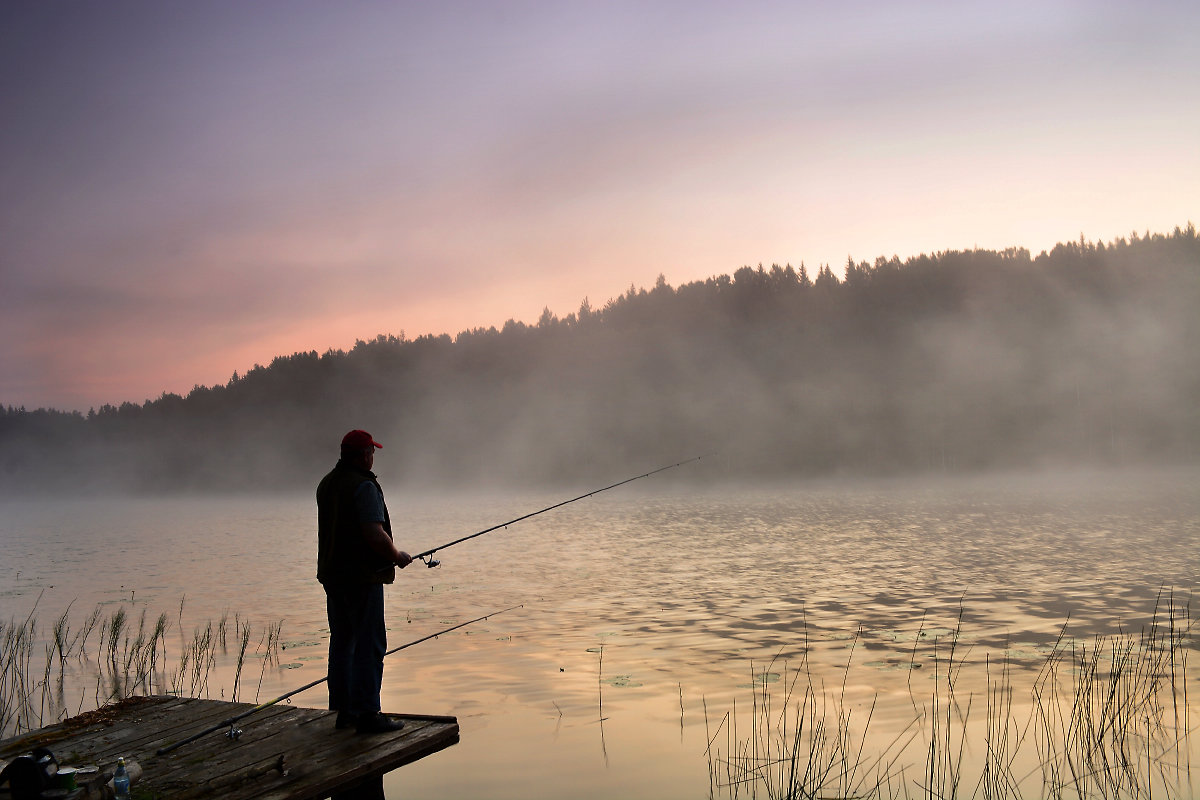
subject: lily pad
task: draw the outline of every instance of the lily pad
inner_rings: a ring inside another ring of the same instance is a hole
[[[755,689],[779,682],[781,678],[780,673],[768,672],[755,673],[752,684],[743,684],[738,688]]]
[[[633,681],[630,675],[616,675],[603,680],[603,682],[611,686],[619,688],[633,688],[642,686],[643,684]]]

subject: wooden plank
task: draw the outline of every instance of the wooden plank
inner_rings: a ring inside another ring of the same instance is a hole
[[[54,749],[54,744],[61,740],[101,735],[107,728],[112,726],[117,718],[124,720],[128,718],[131,706],[146,704],[163,707],[169,706],[180,707],[187,701],[172,697],[154,698],[136,697],[70,718],[62,722],[14,737],[0,742],[0,757],[7,757],[5,754],[26,752],[37,746],[45,746]]]
[[[404,748],[397,748],[389,736],[371,737],[347,737],[337,746],[318,754],[296,768],[315,791],[306,797],[321,798],[341,788],[399,767],[456,743],[458,739],[457,725],[449,726],[429,723],[419,728],[414,724],[412,732],[405,730]],[[258,787],[261,791],[258,797],[288,800],[297,797],[280,786],[268,785]],[[378,738],[379,742],[362,745],[365,738],[369,743],[371,738]]]
[[[274,800],[316,800],[455,744],[460,736],[456,718],[446,716],[398,715],[407,725],[395,733],[360,735],[351,730],[335,730],[333,711],[278,705],[262,709],[236,724],[244,730],[238,740],[229,739],[222,730],[215,731],[163,756],[155,756],[155,750],[255,708],[255,704],[155,696],[119,703],[0,743],[0,758],[10,758],[39,746],[49,746],[63,765],[95,764],[110,771],[118,755],[138,761],[144,772],[140,786],[161,796],[187,800],[218,796],[231,800],[270,798]]]
[[[183,723],[174,723],[168,728],[161,731],[148,732],[138,743],[142,747],[155,750],[175,743],[204,730],[223,723],[230,718],[248,710],[254,706],[247,706],[243,708],[235,708],[213,709],[222,713],[208,713],[195,715]],[[280,717],[285,717],[298,710],[290,707],[273,706],[262,710],[250,717],[235,724],[238,729],[243,731],[254,726],[260,726]],[[209,739],[231,741],[228,736],[229,727],[222,725],[221,729],[214,731],[196,742],[198,744]]]

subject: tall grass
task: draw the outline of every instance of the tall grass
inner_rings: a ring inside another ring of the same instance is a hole
[[[1188,606],[1180,608],[1169,599],[1165,625],[1157,612],[1151,625],[1137,634],[1102,637],[1093,642],[1058,646],[1041,671],[1032,689],[1035,699],[1034,736],[1042,766],[1042,777],[1051,797],[1113,797],[1192,796],[1173,793],[1179,776],[1190,776],[1192,717],[1187,681],[1187,659],[1195,644],[1191,637],[1193,627]]]
[[[35,607],[26,618],[0,621],[0,738],[22,733],[113,701],[140,694],[171,694],[202,697],[209,694],[209,675],[217,665],[218,642],[223,647],[225,616],[214,629],[212,621],[194,629],[190,640],[182,639],[175,666],[170,665],[167,640],[172,623],[165,612],[151,622],[144,608],[134,623],[124,605],[106,615],[99,605],[76,628],[71,625],[70,606],[44,631],[38,620]],[[264,664],[277,663],[282,622],[267,623],[251,651],[252,625],[238,617],[237,626],[241,640],[232,694],[236,700],[243,664],[247,657],[261,657]],[[92,650],[87,643],[98,630],[99,636]]]
[[[710,783],[714,794],[720,790],[736,798],[742,793],[758,798],[760,792],[769,798],[873,797],[894,778],[896,753],[912,738],[911,726],[900,731],[891,744],[870,755],[864,752],[876,705],[856,710],[845,696],[849,660],[836,693],[819,684],[808,661],[806,646],[801,664],[793,668],[785,663],[777,674],[778,662],[774,659],[760,672],[751,665],[752,689],[748,734],[743,737],[737,705],[720,720],[714,735],[706,713]],[[724,750],[716,743],[724,731]],[[781,697],[776,696],[776,688],[782,688]]]
[[[853,708],[844,695],[850,660],[841,676],[841,689],[828,690],[804,651],[800,666],[784,665],[782,680],[772,679],[775,662],[755,676],[751,707],[740,715],[736,704],[709,733],[707,753],[711,796],[798,800],[810,798],[1044,798],[1081,800],[1093,798],[1190,798],[1200,796],[1200,774],[1193,775],[1191,762],[1200,744],[1192,735],[1200,721],[1188,680],[1188,657],[1198,647],[1190,606],[1162,597],[1149,625],[1139,632],[1074,641],[1063,631],[1036,669],[1015,665],[1010,658],[987,653],[975,658],[962,645],[962,623],[948,635],[927,637],[919,630],[908,672],[914,719],[907,725],[892,724],[888,735],[871,732],[876,706]],[[919,647],[922,663],[933,663],[927,696],[913,687]]]

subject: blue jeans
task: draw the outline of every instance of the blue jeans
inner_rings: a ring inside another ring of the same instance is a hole
[[[384,657],[387,648],[382,584],[337,584],[325,586],[330,634],[328,666],[329,707],[334,710],[365,714],[379,711]]]

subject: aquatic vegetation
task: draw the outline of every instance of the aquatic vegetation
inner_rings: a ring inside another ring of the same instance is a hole
[[[705,704],[711,795],[794,800],[805,798],[1095,798],[1195,797],[1198,785],[1191,768],[1198,744],[1192,736],[1200,709],[1189,689],[1189,655],[1199,647],[1189,602],[1181,605],[1171,596],[1161,599],[1149,625],[1141,631],[1079,641],[1066,636],[1066,626],[1037,669],[1027,669],[1027,654],[1011,660],[1008,650],[969,659],[959,628],[913,637],[908,688],[914,714],[908,725],[891,726],[888,740],[870,730],[877,703],[855,706],[845,694],[851,663],[847,661],[838,691],[829,691],[805,656],[797,667],[783,666],[784,681],[762,680],[776,668],[774,661],[764,670],[752,665],[752,705],[741,714],[736,705],[712,727]],[[933,665],[927,694],[911,681],[919,656]]]
[[[210,695],[209,676],[221,663],[216,651],[226,633],[227,614],[215,625],[210,621],[194,629],[190,642],[182,639],[176,668],[168,667],[167,633],[172,624],[167,613],[161,613],[151,626],[144,608],[134,624],[124,604],[106,616],[99,604],[75,629],[71,625],[70,606],[44,631],[37,618],[36,606],[24,620],[0,621],[0,738],[40,727],[133,695],[172,694],[205,697]],[[238,700],[244,663],[248,655],[262,658],[264,673],[268,664],[277,665],[281,641],[282,620],[264,626],[252,651],[249,646],[254,636],[250,622],[237,616],[234,622],[235,635],[240,644],[233,669],[232,698]],[[93,651],[88,648],[88,640],[97,629],[100,635]],[[180,601],[180,621],[184,600]]]
[[[250,629],[249,625],[241,626],[240,644],[238,652],[236,667],[231,698],[236,703],[238,696],[239,682],[245,661],[246,651],[249,643],[250,635]]]

